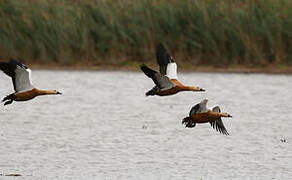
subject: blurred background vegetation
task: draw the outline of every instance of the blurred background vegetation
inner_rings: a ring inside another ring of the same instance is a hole
[[[292,64],[292,0],[286,0],[28,0],[24,1],[16,0],[0,0],[0,58],[19,57],[30,62],[70,64],[86,62],[92,62],[98,64],[116,64],[127,62],[155,61],[155,47],[161,41],[180,63],[211,65],[243,65]]]

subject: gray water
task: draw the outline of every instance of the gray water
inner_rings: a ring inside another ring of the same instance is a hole
[[[38,97],[28,102],[16,102],[5,107],[1,104],[0,119],[0,174],[21,174],[21,177],[0,176],[0,179],[80,179],[84,180],[99,179],[221,179],[291,179],[292,175],[292,76],[280,75],[249,74],[181,73],[179,77],[184,84],[195,85],[205,88],[207,92],[185,92],[167,97],[145,97],[144,93],[153,86],[152,81],[139,72],[94,72],[64,71],[33,71],[33,81],[36,86],[42,89],[56,89],[63,92],[63,96],[48,96]],[[190,108],[204,98],[209,98],[209,107],[220,105],[222,111],[227,112],[233,115],[233,119],[223,119],[226,129],[231,135],[225,136],[212,129],[209,124],[200,124],[192,129],[186,129],[181,123],[181,119],[188,115]],[[12,92],[12,83],[8,77],[1,73],[0,80],[0,95],[4,97]]]

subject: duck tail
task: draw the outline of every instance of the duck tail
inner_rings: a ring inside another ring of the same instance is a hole
[[[154,87],[150,90],[148,92],[147,91],[145,95],[148,96],[152,96],[156,95],[156,94],[159,90],[160,89],[156,86]]]
[[[145,95],[148,96],[153,96],[157,93],[152,89],[148,91],[148,93],[147,91]]]
[[[192,128],[196,126],[196,122],[193,121],[191,117],[186,117],[182,120],[182,124],[184,124],[186,128]]]

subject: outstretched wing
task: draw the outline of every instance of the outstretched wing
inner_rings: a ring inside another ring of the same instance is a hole
[[[12,78],[13,82],[14,85],[15,83],[15,72],[14,72],[16,67],[12,67],[9,63],[5,62],[0,62],[0,68],[4,73]]]
[[[7,63],[3,62],[0,63],[0,69],[6,74],[11,77],[13,82],[14,88],[15,91],[18,92],[25,91],[33,89],[33,86],[31,80],[31,70],[23,64],[20,63],[13,59],[9,59],[11,60]]]
[[[147,65],[142,64],[140,67],[142,71],[143,71],[145,75],[153,80],[157,87],[158,85],[159,89],[169,89],[175,86],[170,80],[167,76],[162,75],[159,73],[153,70],[146,66]]]
[[[163,75],[167,75],[167,67],[169,63],[175,63],[175,62],[171,56],[169,55],[167,51],[163,45],[163,43],[162,45],[161,43],[157,46],[156,51],[157,62],[160,67],[160,73]],[[175,70],[176,72],[176,69]]]
[[[191,116],[200,112],[200,104],[195,104],[197,105],[193,106],[189,113],[190,118]]]
[[[213,128],[214,129],[225,135],[229,135],[229,134],[226,129],[222,121],[221,117],[218,118],[214,121],[210,122],[210,123]],[[219,107],[220,106],[215,106],[217,107],[214,107],[212,111],[215,112],[221,112],[221,111]]]
[[[195,114],[207,112],[208,111],[207,107],[207,103],[208,101],[209,100],[205,99],[203,100],[199,103],[192,107],[192,108],[189,114],[190,117]]]

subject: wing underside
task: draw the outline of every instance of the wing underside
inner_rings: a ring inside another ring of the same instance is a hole
[[[218,118],[214,121],[210,122],[210,123],[213,128],[214,129],[219,132],[225,135],[229,135],[229,134],[226,129],[222,121],[221,117]],[[221,112],[220,108],[217,106],[213,108],[213,112]]]
[[[12,78],[14,89],[16,92],[20,92],[29,90],[33,89],[33,86],[31,80],[31,70],[25,66],[26,65],[20,63],[13,59],[10,59],[9,63],[3,62],[0,63],[0,68],[4,73]]]
[[[175,86],[170,80],[167,76],[162,75],[159,73],[151,69],[145,65],[144,64],[140,66],[141,69],[147,77],[151,78],[156,85],[159,89],[163,89],[164,90],[169,89]]]
[[[189,113],[189,117],[193,116],[195,114],[199,113],[200,105],[199,104],[195,104],[197,105],[193,106]]]
[[[29,90],[33,89],[33,86],[30,78],[31,76],[31,70],[29,69],[24,69],[18,66],[17,67],[15,71],[16,75],[15,76],[15,88],[17,92],[20,92]]]

